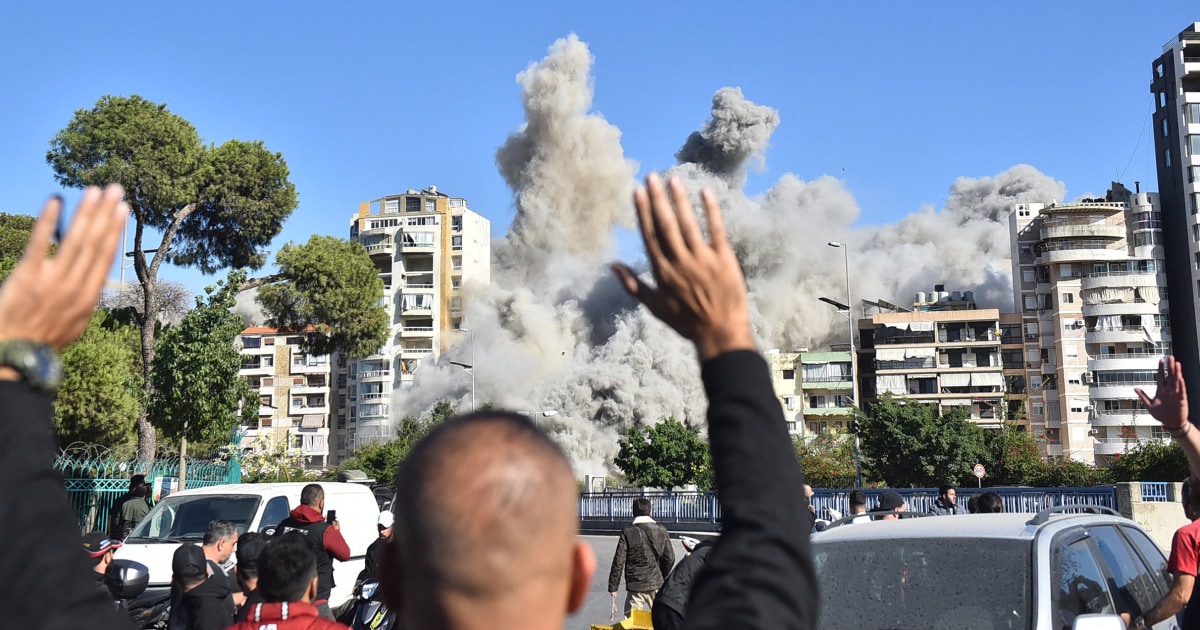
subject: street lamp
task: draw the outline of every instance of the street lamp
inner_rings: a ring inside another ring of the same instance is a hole
[[[854,339],[854,321],[853,317],[849,268],[849,249],[847,243],[835,241],[829,241],[827,245],[834,248],[841,248],[844,254],[845,268],[846,300],[845,305],[840,305],[832,300],[822,297],[821,301],[840,307],[844,306],[845,314],[848,321],[848,332],[852,388],[851,410],[852,414],[852,426],[857,426],[859,398],[859,391],[856,367],[857,363]],[[862,479],[859,432],[855,430],[856,484],[860,489],[862,486]],[[843,309],[839,308],[839,312]]]

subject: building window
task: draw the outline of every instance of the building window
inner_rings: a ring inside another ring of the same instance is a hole
[[[1185,110],[1188,124],[1200,124],[1200,103],[1191,103],[1186,105],[1185,106]]]
[[[395,199],[385,201],[384,208],[384,213],[399,213],[399,200]]]
[[[1162,118],[1162,136],[1166,138],[1169,134],[1169,123],[1167,118]]]
[[[425,212],[430,213],[436,212],[436,200],[431,198],[425,200]]]
[[[1200,135],[1189,135],[1187,138],[1187,144],[1186,146],[1187,150],[1185,153],[1192,156],[1200,155]]]
[[[1171,152],[1169,148],[1164,150],[1164,160],[1165,166],[1172,167],[1172,159]]]
[[[783,374],[782,378],[785,380],[795,380],[795,370],[783,370]]]
[[[1022,272],[1022,281],[1025,283],[1035,283],[1035,278],[1034,271],[1031,269],[1023,269]]]
[[[1200,166],[1189,166],[1187,171],[1188,173],[1188,182],[1191,183],[1195,182],[1200,176]],[[1193,206],[1193,208],[1193,214],[1195,211]]]
[[[457,231],[461,231],[463,227],[463,219],[462,215],[452,217],[452,230]]]
[[[1164,76],[1164,68],[1163,64],[1159,63],[1160,64],[1156,64],[1156,68],[1155,70],[1158,77],[1161,78]]]
[[[1192,236],[1193,242],[1200,242],[1200,225],[1192,225]]]
[[[1166,92],[1158,92],[1158,96],[1159,108],[1166,107]]]
[[[266,346],[274,346],[275,344],[276,339],[273,337],[268,337],[263,340],[263,344]]]
[[[1068,292],[1062,294],[1062,303],[1069,304],[1073,303],[1073,294]]]
[[[1200,252],[1196,252],[1198,253],[1194,253],[1194,256],[1196,269],[1200,270]]]

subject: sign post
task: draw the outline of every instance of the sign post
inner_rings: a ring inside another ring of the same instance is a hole
[[[973,472],[977,479],[977,485],[980,489],[982,480],[986,473],[985,468],[982,464],[976,464],[973,468]]]

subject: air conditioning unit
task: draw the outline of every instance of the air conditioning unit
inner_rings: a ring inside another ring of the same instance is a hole
[[[1080,278],[1084,276],[1082,271],[1075,271],[1072,273],[1072,277],[1076,278]]]
[[[1091,384],[1093,380],[1093,375],[1089,372],[1083,372],[1081,375],[1081,379],[1083,383],[1087,384]]]

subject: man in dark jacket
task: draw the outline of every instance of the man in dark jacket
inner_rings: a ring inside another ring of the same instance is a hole
[[[696,546],[691,553],[684,557],[666,578],[653,604],[652,613],[652,625],[655,630],[677,630],[682,627],[686,607],[695,579],[703,567],[706,559],[715,544],[710,541],[705,541]]]
[[[628,618],[633,608],[651,610],[658,590],[674,565],[674,551],[667,530],[651,518],[651,502],[643,496],[633,499],[632,511],[634,516],[633,524],[622,531],[613,557],[608,584],[608,589],[614,601],[614,606],[623,571],[626,584],[626,595],[623,618]]]
[[[709,404],[708,425],[712,461],[723,510],[722,535],[694,583],[685,618],[687,630],[739,628],[754,629],[800,629],[816,627],[818,592],[807,527],[810,522],[802,488],[803,480],[766,362],[757,352],[750,324],[746,283],[725,231],[718,203],[711,190],[703,192],[712,244],[706,242],[681,180],[672,177],[669,194],[656,174],[634,196],[655,288],[624,266],[616,267],[621,284],[658,317],[694,343]],[[578,538],[578,489],[569,461],[552,438],[520,414],[489,410],[444,421],[413,449],[397,474],[393,539],[378,568],[388,607],[400,615],[403,627],[430,630],[471,627],[563,628],[567,615],[579,610],[588,595],[596,560],[588,544]]]
[[[169,627],[191,630],[222,630],[232,624],[233,617],[228,605],[230,590],[228,581],[223,579],[210,579],[205,555],[202,547],[189,543],[184,543],[174,552],[172,564],[173,575],[172,590],[178,592],[178,605],[173,604],[168,622]]]
[[[357,582],[372,581],[377,581],[376,570],[380,552],[385,546],[391,535],[394,522],[394,514],[389,511],[382,511],[377,518],[377,529],[380,536],[368,546],[364,560],[364,567],[357,578]]]
[[[129,489],[126,493],[114,501],[109,511],[109,534],[111,538],[119,539],[123,538],[124,527],[122,521],[122,513],[125,504],[139,495],[138,490],[143,487],[148,487],[145,481],[145,476],[141,474],[137,474],[130,477]],[[140,496],[148,496],[148,491],[146,494]]]
[[[932,515],[953,515],[958,514],[956,502],[956,491],[954,487],[949,485],[943,485],[939,487],[939,496],[930,512]]]
[[[346,563],[350,558],[350,549],[340,532],[340,524],[335,520],[332,524],[325,522],[324,511],[324,492],[320,484],[308,484],[301,491],[301,505],[291,511],[290,516],[279,524],[274,535],[279,537],[291,532],[298,532],[306,536],[316,559],[316,569],[319,580],[318,590],[315,605],[323,617],[330,620],[334,619],[328,600],[335,584],[333,574],[333,558]]]

